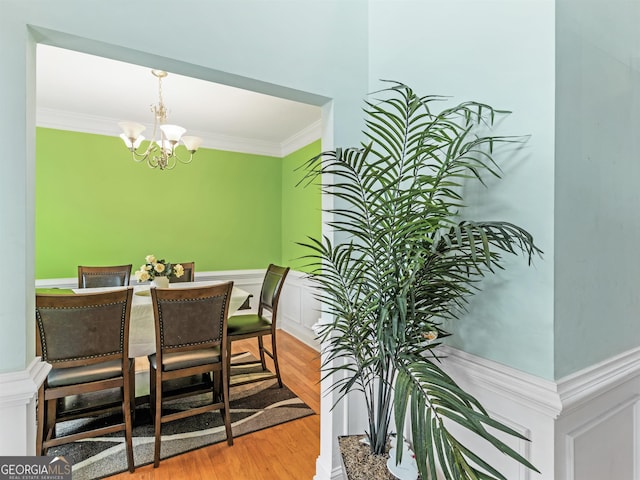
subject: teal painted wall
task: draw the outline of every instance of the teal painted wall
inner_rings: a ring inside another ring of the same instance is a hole
[[[191,164],[178,166],[170,171],[161,171],[133,162],[119,138],[67,131],[38,128],[36,148],[36,278],[56,278],[75,277],[78,265],[133,264],[134,270],[144,262],[144,257],[150,253],[173,262],[195,261],[197,271],[265,268],[268,263],[288,263],[297,255],[292,243],[320,231],[320,192],[309,189],[303,192],[292,183],[295,165],[319,149],[319,141],[283,159],[205,149],[199,150]]]
[[[556,377],[560,378],[621,353],[640,346],[639,296],[640,272],[637,265],[640,218],[637,213],[640,202],[640,144],[638,134],[640,123],[640,69],[638,20],[640,8],[637,2],[611,1],[578,2],[559,0],[557,4],[557,92],[556,115],[557,132],[556,153],[556,266],[555,341],[556,359]]]
[[[453,346],[472,353],[548,379],[554,378],[554,281],[553,277],[554,255],[553,221],[554,217],[554,43],[555,27],[553,1],[524,2],[511,0],[485,1],[451,0],[425,1],[370,2],[370,79],[372,92],[382,87],[378,79],[394,79],[407,83],[421,95],[444,95],[450,97],[443,107],[462,101],[475,100],[514,112],[499,124],[496,135],[531,135],[524,149],[497,155],[503,169],[503,180],[489,181],[487,188],[469,181],[462,192],[469,208],[462,214],[470,219],[511,221],[529,230],[545,253],[543,260],[536,259],[533,267],[528,267],[524,258],[509,258],[506,270],[482,282],[483,291],[472,299],[467,315],[450,325],[453,336],[446,340]],[[430,27],[424,28],[426,18]]]

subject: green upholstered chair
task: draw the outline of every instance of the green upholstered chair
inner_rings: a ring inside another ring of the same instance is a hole
[[[276,334],[276,324],[278,307],[280,296],[289,268],[271,264],[267,269],[263,282],[259,299],[257,313],[243,314],[237,314],[228,318],[228,352],[231,356],[231,345],[233,341],[250,338],[257,338],[260,356],[260,363],[264,372],[268,371],[265,361],[265,354],[273,360],[275,373],[269,376],[260,376],[233,384],[238,385],[273,378],[277,378],[279,386],[282,387],[282,383],[277,355]],[[264,346],[263,336],[271,335],[271,345],[270,350]],[[234,365],[250,364],[255,362],[235,362]]]

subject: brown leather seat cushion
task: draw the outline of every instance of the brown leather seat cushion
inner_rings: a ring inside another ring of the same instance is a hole
[[[102,380],[122,376],[121,363],[120,359],[119,360],[108,361],[98,364],[76,367],[55,369],[55,367],[51,370],[47,378],[49,387],[57,387]]]
[[[170,371],[175,370],[212,363],[217,363],[221,361],[221,357],[220,347],[214,347],[205,349],[182,352],[170,353],[163,354],[164,371]],[[158,369],[157,362],[157,358],[156,353],[148,356],[150,364],[153,368]]]

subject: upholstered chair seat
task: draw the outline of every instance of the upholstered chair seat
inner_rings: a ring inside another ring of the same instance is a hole
[[[229,318],[228,325],[228,335],[236,335],[263,332],[270,332],[272,325],[271,320],[257,314],[238,314]]]
[[[273,361],[275,373],[271,375],[261,375],[241,381],[232,382],[234,386],[260,381],[270,378],[276,378],[280,387],[283,386],[278,362],[276,337],[277,333],[276,324],[279,300],[289,268],[270,264],[266,271],[260,294],[257,314],[246,314],[240,313],[230,316],[227,323],[228,327],[227,335],[228,343],[227,353],[231,358],[231,346],[233,341],[250,338],[257,338],[260,359],[256,361],[250,360],[242,362],[235,362],[234,365],[246,365],[259,363],[264,372],[269,372],[266,365],[265,356],[269,356]],[[270,350],[265,347],[263,337],[268,335],[271,337],[271,346]],[[227,362],[230,366],[231,359]]]
[[[220,359],[221,351],[220,347],[212,347],[212,348],[164,354],[162,367],[163,371],[172,371],[201,365],[204,363],[218,363],[222,360]],[[157,354],[153,354],[148,357],[151,367],[158,370]]]
[[[115,360],[96,364],[84,366],[72,367],[64,369],[55,369],[51,371],[48,377],[48,385],[51,387],[56,387],[74,385],[99,381],[118,377],[122,375],[122,365],[120,361]]]

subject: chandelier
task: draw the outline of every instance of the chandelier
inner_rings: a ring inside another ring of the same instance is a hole
[[[136,122],[124,121],[118,124],[124,132],[120,136],[132,154],[132,159],[136,162],[146,162],[149,167],[169,170],[174,168],[178,163],[188,164],[192,161],[193,155],[201,145],[202,141],[200,137],[183,135],[186,131],[182,126],[166,124],[167,110],[163,102],[162,93],[162,79],[169,74],[161,70],[151,70],[152,74],[158,78],[159,99],[158,104],[150,106],[155,118],[152,138],[144,151],[137,150],[146,138],[140,134],[145,130],[145,126]],[[180,141],[189,153],[188,158],[181,158],[176,150]]]

